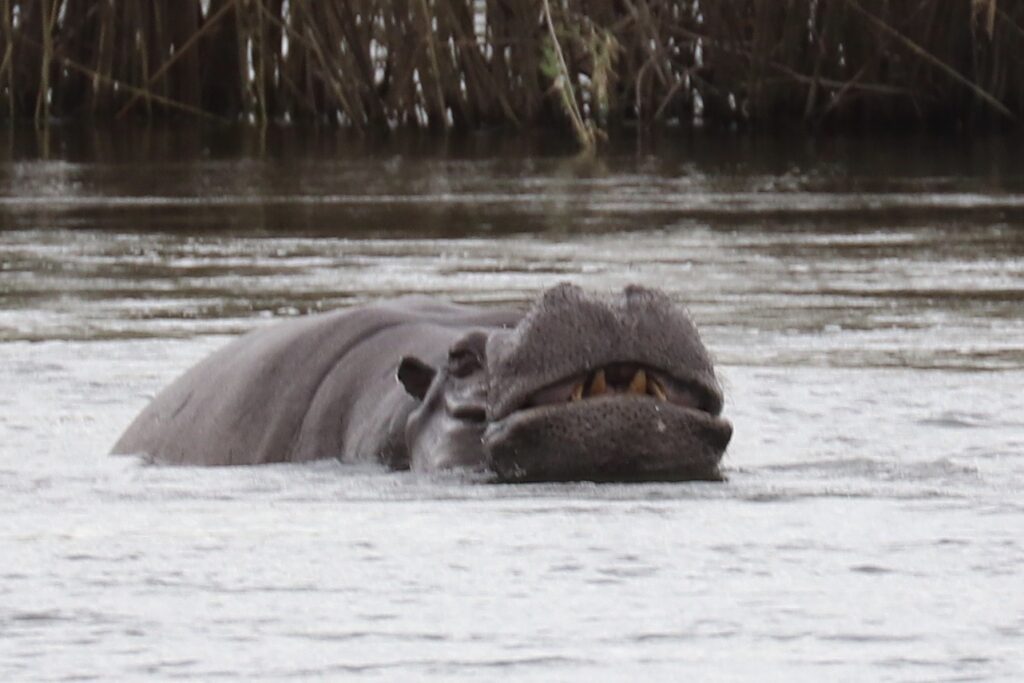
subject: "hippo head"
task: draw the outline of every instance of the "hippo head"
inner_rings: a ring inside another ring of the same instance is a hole
[[[410,462],[415,469],[432,470],[456,467],[477,468],[483,465],[482,439],[487,422],[487,374],[484,362],[488,333],[482,330],[473,330],[460,338],[448,350],[447,361],[439,367],[434,367],[415,357],[403,357],[398,370],[398,378],[409,394],[421,403],[410,413],[405,428],[405,439]]]
[[[514,328],[471,332],[451,346],[446,366],[438,369],[406,357],[398,374],[409,392],[423,401],[410,416],[406,434],[413,464],[427,459],[432,466],[485,466],[504,481],[720,479],[718,465],[732,434],[732,425],[720,416],[724,400],[710,358],[689,315],[661,292],[631,285],[614,298],[590,295],[574,285],[562,284],[546,291]]]

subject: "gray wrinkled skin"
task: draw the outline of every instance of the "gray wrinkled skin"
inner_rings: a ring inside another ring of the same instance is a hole
[[[547,480],[720,479],[718,466],[733,429],[721,416],[722,394],[709,356],[689,315],[660,292],[633,286],[616,296],[596,296],[564,283],[546,291],[528,312],[480,309],[411,298],[291,320],[245,335],[198,364],[157,396],[126,430],[112,452],[144,454],[161,463],[219,465],[289,462],[335,457],[345,462],[379,461],[392,468],[431,471],[450,468],[487,469],[506,481]],[[616,362],[654,370],[694,400],[675,403],[646,395],[608,394],[575,402],[538,400],[561,392],[561,384]]]
[[[720,419],[700,416],[641,397],[622,397],[589,400],[557,411],[546,409],[515,416],[489,426],[484,439],[490,468],[504,480],[537,481],[559,481],[581,479],[619,481],[674,480],[721,480],[718,465],[731,434],[731,427]]]
[[[300,461],[336,457],[345,462],[379,461],[395,469],[414,467],[405,438],[406,422],[419,405],[395,378],[401,358],[416,355],[432,366],[443,366],[448,348],[471,330],[487,332],[516,324],[521,312],[459,306],[415,296],[359,308],[292,319],[246,334],[197,364],[155,397],[113,446],[114,454],[143,454],[161,463],[200,465],[236,465]]]
[[[603,297],[589,295],[576,286],[560,285],[546,291],[510,335],[492,335],[487,350],[490,379],[490,420],[503,419],[533,391],[585,368],[596,368],[613,362],[630,360],[662,369],[679,378],[701,380],[721,396],[710,358],[689,315],[659,291],[636,286],[628,286],[620,297]]]
[[[689,315],[662,292],[635,286],[627,287],[620,296],[593,296],[569,284],[549,289],[511,332],[491,336],[487,350],[490,386],[488,424],[483,441],[489,467],[505,480],[561,480],[581,478],[618,480],[643,479],[720,479],[718,464],[731,437],[732,425],[718,416],[724,400],[710,358]],[[698,390],[708,410],[694,410],[642,397],[621,395],[589,399],[581,402],[521,409],[531,394],[564,378],[619,362],[630,362],[660,370],[682,384]]]

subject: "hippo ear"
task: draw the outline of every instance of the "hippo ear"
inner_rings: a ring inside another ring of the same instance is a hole
[[[436,374],[436,370],[419,359],[411,356],[402,357],[397,373],[397,377],[409,394],[419,400],[423,400]]]

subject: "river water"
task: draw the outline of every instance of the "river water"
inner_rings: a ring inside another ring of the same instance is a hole
[[[717,134],[663,136],[581,159],[558,140],[364,140],[322,130],[54,130],[45,136],[15,128],[0,138],[0,680],[246,679],[519,680],[1021,680],[1024,676],[1024,172],[1019,140],[866,139],[784,140]],[[727,483],[503,485],[321,463],[216,469],[156,467],[106,453],[121,431],[161,386],[235,334],[278,318],[414,292],[479,303],[520,302],[560,280],[606,290],[634,282],[661,287],[689,307],[719,365],[736,434],[724,461]]]

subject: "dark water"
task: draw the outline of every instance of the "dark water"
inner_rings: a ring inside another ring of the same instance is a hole
[[[766,139],[723,134],[665,135],[614,147],[596,158],[580,158],[560,139],[360,139],[325,131],[180,129],[0,131],[0,656],[0,678],[384,678],[587,680],[662,679],[1018,680],[1024,676],[1024,592],[1020,591],[1024,541],[1024,170],[1019,139]],[[105,452],[152,393],[233,334],[273,319],[415,291],[479,303],[522,301],[563,279],[605,290],[636,282],[661,287],[689,306],[720,365],[736,434],[726,458],[726,484],[485,486],[460,479],[352,469],[334,463],[212,470],[150,467]]]

